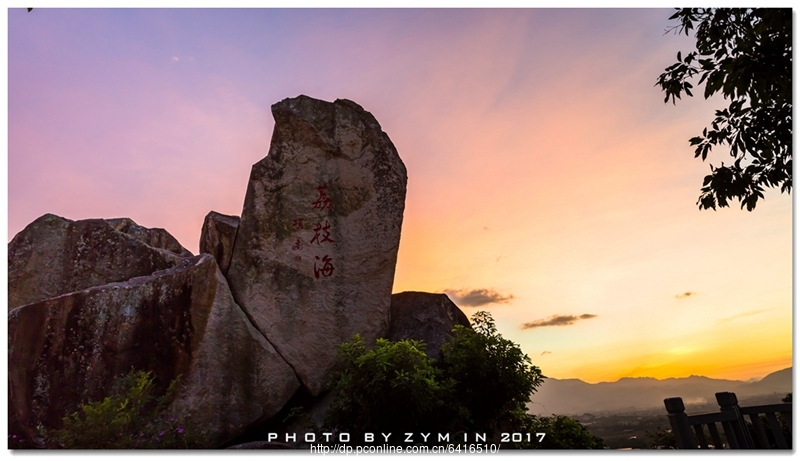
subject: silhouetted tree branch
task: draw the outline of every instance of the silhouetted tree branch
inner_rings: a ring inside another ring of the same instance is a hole
[[[695,146],[695,156],[705,160],[713,145],[729,145],[733,162],[729,165],[711,166],[711,174],[705,176],[698,203],[700,209],[727,207],[729,200],[736,199],[749,211],[753,210],[765,187],[780,187],[781,192],[791,193],[792,183],[792,85],[792,9],[735,9],[687,8],[679,10],[669,18],[680,23],[669,30],[688,35],[690,30],[695,30],[696,50],[683,56],[678,51],[676,63],[666,68],[655,83],[665,92],[665,101],[680,99],[682,94],[693,96],[691,80],[699,76],[698,86],[705,83],[704,95],[706,99],[719,92],[730,102],[727,108],[717,110],[710,129],[704,128],[702,135],[689,139],[690,145]]]

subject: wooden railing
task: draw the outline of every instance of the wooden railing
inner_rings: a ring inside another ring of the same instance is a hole
[[[720,406],[720,412],[687,416],[683,400],[678,397],[665,399],[664,402],[678,449],[705,449],[712,448],[721,449],[725,448],[736,449],[768,449],[772,448],[787,449],[791,448],[790,442],[784,437],[783,424],[787,427],[790,438],[792,433],[792,403],[739,407],[736,394],[728,392],[716,393],[717,402]],[[718,423],[722,428],[724,440],[718,429]],[[706,428],[711,441],[706,436]],[[748,416],[749,421],[743,417]]]

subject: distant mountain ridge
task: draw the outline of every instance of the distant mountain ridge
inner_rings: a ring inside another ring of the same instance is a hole
[[[589,413],[632,411],[663,407],[663,399],[671,397],[681,397],[687,405],[710,403],[715,403],[715,393],[726,391],[736,393],[739,399],[768,394],[774,394],[781,397],[792,390],[792,367],[769,374],[759,381],[753,382],[711,378],[693,375],[685,378],[622,378],[615,382],[603,382],[591,384],[578,379],[546,379],[543,385],[532,396],[532,401],[528,406],[530,412],[540,415],[560,414],[569,415],[577,415]]]

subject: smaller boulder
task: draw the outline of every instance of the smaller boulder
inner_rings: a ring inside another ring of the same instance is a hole
[[[173,252],[152,246],[125,232],[120,232],[105,220],[93,219],[74,221],[51,214],[46,214],[32,222],[16,235],[8,245],[8,303],[9,309],[97,286],[147,275],[173,267],[182,258]],[[129,224],[126,229],[134,229]]]
[[[394,341],[405,339],[420,340],[426,342],[426,354],[432,358],[438,358],[442,346],[453,337],[451,332],[456,325],[471,326],[467,317],[449,298],[446,294],[438,294],[422,292],[404,292],[391,295],[391,320],[387,339]]]
[[[147,228],[139,225],[130,218],[116,218],[104,220],[116,230],[127,234],[152,247],[166,250],[182,257],[193,257],[192,253],[181,245],[176,238],[163,228]]]
[[[226,215],[212,211],[206,215],[201,232],[199,247],[199,252],[210,254],[215,258],[223,274],[227,274],[228,268],[230,264],[233,247],[241,219],[237,216]]]

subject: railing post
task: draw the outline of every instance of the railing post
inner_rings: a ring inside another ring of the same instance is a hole
[[[724,413],[731,412],[736,415],[736,420],[730,422],[734,434],[732,434],[736,439],[737,447],[733,447],[733,442],[729,440],[729,445],[733,448],[751,449],[756,447],[755,446],[738,405],[738,400],[735,394],[730,392],[721,392],[715,394],[718,403],[720,407],[720,411]],[[726,430],[726,435],[729,437]]]
[[[697,449],[698,447],[687,416],[685,412],[685,407],[681,397],[665,398],[664,403],[668,413],[668,417],[676,442],[677,448],[682,449]]]

